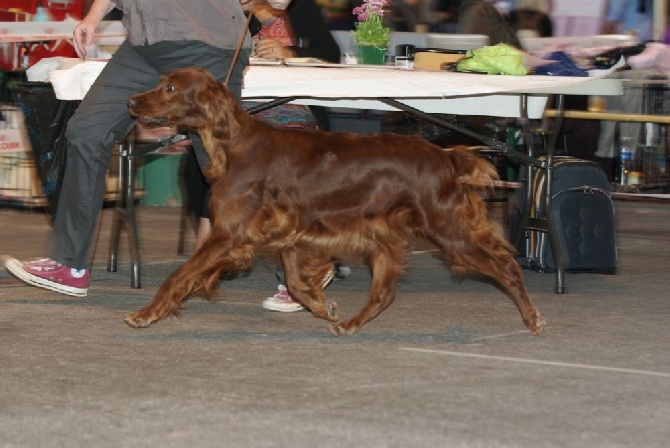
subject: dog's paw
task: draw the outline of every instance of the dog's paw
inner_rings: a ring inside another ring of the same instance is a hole
[[[345,325],[347,323],[343,323],[333,323],[328,326],[330,333],[337,337],[348,335],[352,335],[358,332],[358,327]]]
[[[537,335],[541,334],[546,326],[546,322],[543,316],[542,317],[538,310],[534,310],[531,315],[531,316],[528,320],[524,320],[525,325],[526,325],[533,335]]]
[[[128,314],[124,319],[124,322],[128,325],[134,328],[145,328],[149,326],[155,319],[152,320],[142,317],[142,314],[138,312]]]

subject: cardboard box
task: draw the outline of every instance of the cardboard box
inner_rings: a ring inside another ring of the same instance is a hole
[[[0,153],[21,152],[30,151],[31,149],[25,138],[25,130],[16,128],[18,129],[0,129]]]

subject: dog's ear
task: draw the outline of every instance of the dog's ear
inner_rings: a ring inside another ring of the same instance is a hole
[[[217,132],[217,138],[228,140],[233,138],[239,131],[241,126],[236,116],[236,108],[241,108],[225,86],[213,77],[209,75],[192,86],[191,104],[186,107],[192,108],[192,113],[186,114],[183,125],[192,129],[202,129],[208,126]]]
[[[241,108],[241,106],[229,91],[225,84],[220,84],[219,88],[221,92],[221,103],[223,118],[223,120],[227,125],[228,138],[233,139],[238,133],[242,126],[238,118],[238,113]]]
[[[193,129],[200,129],[212,126],[218,121],[216,117],[220,115],[218,104],[218,95],[216,91],[216,87],[217,81],[207,73],[202,70],[202,75],[194,78],[188,87],[185,87],[183,107],[188,111],[185,115],[182,124],[186,127]],[[200,70],[192,70],[195,75],[200,75]]]

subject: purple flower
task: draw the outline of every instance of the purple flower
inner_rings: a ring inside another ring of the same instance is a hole
[[[381,17],[383,14],[383,8],[388,2],[388,0],[363,0],[363,4],[361,6],[357,6],[352,9],[352,14],[357,16],[357,20],[360,22],[363,22],[369,19],[373,19]]]
[[[356,16],[357,20],[354,31],[352,31],[352,39],[355,46],[370,46],[382,49],[386,49],[389,41],[389,28],[384,26],[382,21],[383,13],[383,6],[387,4],[389,0],[362,0],[362,5],[353,8],[352,13]]]

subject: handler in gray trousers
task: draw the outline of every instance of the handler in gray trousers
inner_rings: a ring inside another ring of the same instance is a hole
[[[104,198],[106,176],[115,142],[124,139],[136,123],[127,111],[127,101],[132,95],[152,89],[158,84],[160,75],[181,68],[196,66],[209,70],[217,79],[224,81],[229,71],[237,45],[243,33],[247,34],[228,84],[230,90],[239,100],[244,69],[248,63],[251,42],[246,30],[246,19],[238,0],[94,0],[88,13],[74,29],[73,42],[78,55],[84,58],[99,23],[115,7],[123,12],[123,24],[127,31],[127,39],[114,54],[83,100],[67,126],[67,161],[63,184],[56,213],[49,257],[24,262],[10,257],[4,264],[9,272],[29,284],[73,296],[86,296],[88,291],[91,241]],[[189,135],[201,166],[209,162],[198,135]]]

